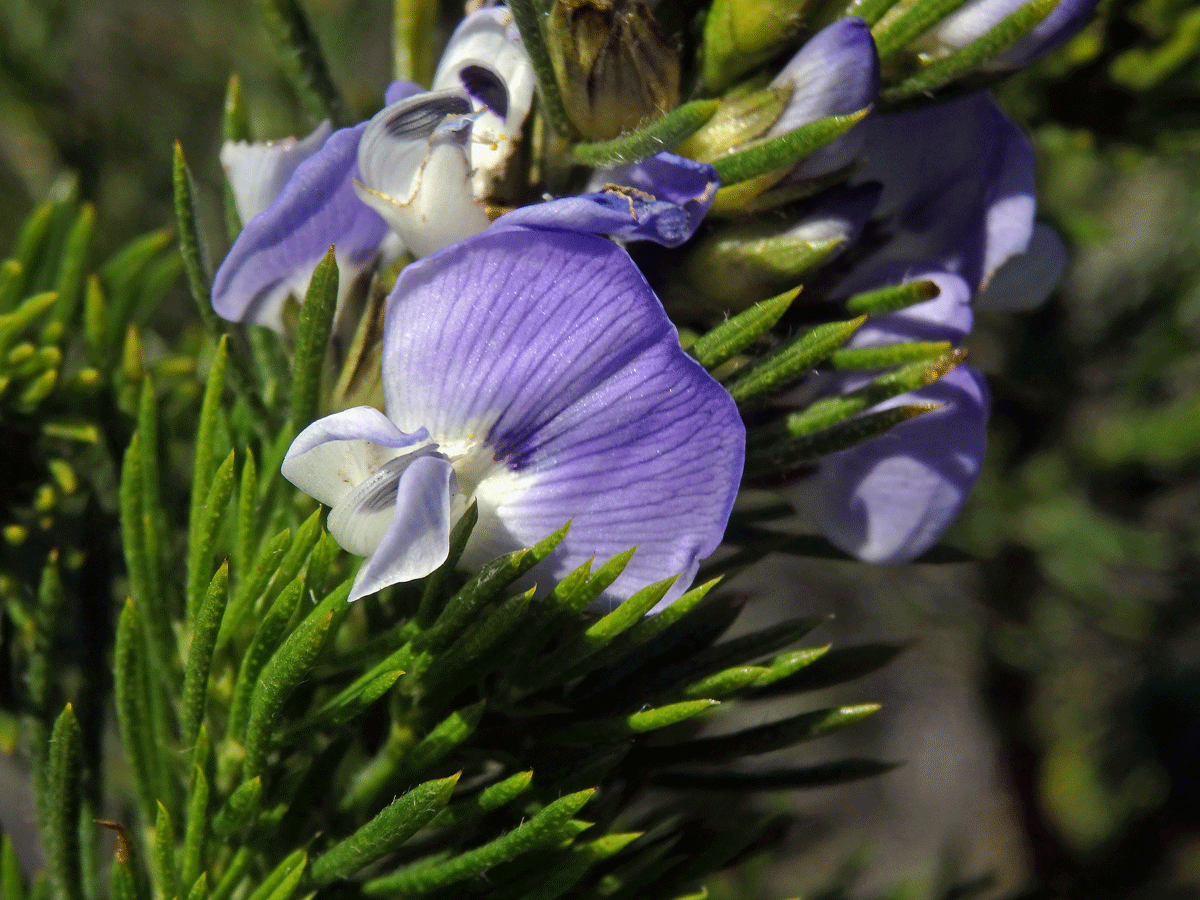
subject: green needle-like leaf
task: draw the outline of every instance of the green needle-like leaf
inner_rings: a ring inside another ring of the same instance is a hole
[[[759,666],[740,666],[727,669],[701,679],[684,688],[681,693],[686,698],[722,698],[754,685],[763,677],[769,674],[769,669]]]
[[[472,877],[524,853],[552,845],[562,839],[563,829],[592,796],[593,789],[564,796],[548,805],[528,821],[493,841],[480,847],[462,852],[448,859],[414,864],[393,874],[369,881],[363,888],[368,896],[425,894]]]
[[[225,610],[228,596],[228,581],[229,565],[226,561],[217,570],[210,582],[205,596],[193,625],[191,642],[184,672],[184,684],[182,698],[182,740],[185,748],[191,748],[196,741],[204,715],[209,675],[219,627]]]
[[[240,76],[236,72],[229,77],[224,103],[222,122],[222,137],[224,142],[241,142],[250,140],[249,120],[245,105]],[[237,210],[232,190],[227,179],[223,185],[223,204],[228,239],[232,242],[239,234],[243,224]]]
[[[197,530],[192,533],[188,551],[188,594],[187,601],[188,621],[195,628],[204,598],[206,574],[211,568],[218,531],[230,504],[236,482],[235,452],[231,451],[213,476],[199,520]]]
[[[405,80],[427,85],[431,83],[435,72],[437,59],[429,37],[437,28],[437,6],[422,0],[393,0],[393,23],[392,36],[393,58],[393,77],[398,80]]]
[[[193,883],[187,894],[186,900],[207,900],[207,872],[203,872]]]
[[[269,33],[283,56],[284,68],[299,98],[314,121],[328,118],[338,127],[348,126],[354,120],[345,101],[336,86],[318,41],[298,0],[257,0]]]
[[[552,128],[560,135],[569,138],[575,134],[575,130],[567,114],[558,85],[542,28],[542,13],[536,0],[510,0],[508,5],[520,33],[523,46],[533,66],[543,111]]]
[[[577,160],[588,165],[597,166],[631,163],[654,155],[662,151],[672,150],[706,124],[717,112],[719,101],[714,99],[692,101],[681,105],[660,118],[629,133],[608,141],[575,144],[571,152]]]
[[[202,865],[209,821],[208,813],[209,785],[202,766],[197,764],[193,769],[187,807],[187,821],[179,868],[181,884],[193,885],[201,875]]]
[[[129,599],[118,619],[114,651],[114,688],[118,727],[125,755],[130,764],[145,820],[149,821],[154,817],[159,795],[155,763],[158,751],[155,741],[155,730],[151,720],[150,686],[146,669],[145,646],[138,609],[133,600]]]
[[[55,305],[58,296],[54,291],[34,295],[25,300],[13,311],[0,315],[0,354],[7,354],[21,334]]]
[[[438,656],[422,676],[422,680],[438,697],[451,697],[458,691],[503,661],[508,651],[507,642],[523,624],[535,592],[535,588],[508,598],[488,616],[471,628],[446,651]]]
[[[59,265],[58,275],[55,287],[57,298],[50,320],[64,325],[73,318],[80,294],[87,265],[87,255],[91,242],[95,220],[95,211],[93,205],[84,203],[81,207],[66,239]]]
[[[6,314],[11,311],[16,304],[20,296],[23,279],[23,268],[21,263],[15,259],[7,259],[0,262],[0,315]]]
[[[874,26],[899,0],[850,0],[844,11],[843,16],[857,16],[864,19],[869,26]]]
[[[196,549],[214,476],[218,467],[216,452],[221,413],[221,400],[224,389],[227,354],[227,338],[221,338],[218,342],[208,376],[200,410],[195,443],[195,453],[188,524],[189,547]],[[197,582],[210,564],[206,561],[202,564],[196,553],[190,552],[188,556],[188,586]],[[194,599],[189,589],[188,598],[189,622],[196,611],[192,606],[199,603],[199,596]]]
[[[557,865],[547,873],[538,872],[539,876],[548,876],[533,888],[521,893],[523,900],[556,900],[568,892],[596,864],[617,854],[642,835],[642,831],[606,835],[593,841],[572,846],[566,861]]]
[[[638,590],[614,610],[606,615],[584,632],[584,642],[591,647],[600,646],[607,643],[642,619],[665,595],[679,576],[673,576]]]
[[[923,2],[912,3],[896,16],[885,19],[871,29],[880,60],[885,60],[912,42],[964,4],[967,0],[923,0]]]
[[[257,468],[253,452],[247,450],[238,487],[238,495],[234,542],[232,560],[235,572],[242,573],[251,565],[253,555],[258,543],[260,536],[256,529]]]
[[[817,326],[757,364],[729,387],[730,394],[739,404],[773,391],[785,385],[826,359],[862,325],[866,316],[846,321],[829,323]]]
[[[719,158],[713,162],[723,187],[737,184],[793,164],[829,143],[847,131],[870,112],[869,107],[850,114],[825,117],[799,127],[780,136],[763,140],[735,153]]]
[[[797,288],[758,303],[711,330],[694,342],[688,352],[710,371],[733,357],[755,341],[769,332],[799,294]]]
[[[27,900],[27,887],[13,843],[7,834],[0,834],[0,895],[9,900]]]
[[[154,863],[154,878],[160,895],[167,898],[177,898],[180,892],[175,859],[175,841],[172,821],[169,812],[163,804],[158,802],[155,830]]]
[[[879,704],[862,704],[814,711],[730,734],[659,747],[649,748],[645,751],[658,764],[705,761],[709,762],[730,761],[746,755],[755,755],[789,747],[801,742],[825,736],[862,719],[879,710]]]
[[[631,736],[661,729],[695,717],[718,705],[719,701],[709,698],[684,701],[641,711],[607,721],[581,724],[553,733],[549,739],[555,743],[592,745],[603,742],[621,741]]]
[[[228,900],[244,881],[256,856],[247,846],[243,845],[238,848],[228,866],[211,892],[209,900]]]
[[[307,865],[307,853],[299,849],[290,854],[282,861],[274,869],[249,896],[246,900],[287,900],[298,887]]]
[[[341,878],[347,878],[366,866],[394,851],[428,823],[449,801],[459,777],[455,776],[423,783],[397,799],[353,834],[335,845],[314,860],[311,869],[311,880],[319,885]]]
[[[297,433],[317,418],[320,402],[320,390],[327,348],[337,304],[339,275],[332,245],[313,273],[300,314],[294,361],[290,419],[293,430]]]
[[[211,305],[211,287],[205,247],[199,232],[194,183],[183,152],[181,144],[177,141],[175,145],[173,168],[174,205],[180,252],[183,259],[185,273],[202,322],[207,332],[215,339],[220,337],[222,330],[218,319]]]
[[[257,814],[262,796],[262,781],[260,776],[239,784],[212,820],[211,829],[214,835],[221,838],[228,838],[249,825]]]
[[[925,65],[915,73],[897,84],[882,90],[880,96],[886,102],[895,102],[930,93],[975,70],[998,55],[1033,30],[1055,7],[1060,0],[1033,0],[1019,7],[986,33],[955,52]]]
[[[481,817],[512,802],[526,791],[532,783],[533,773],[531,770],[517,773],[501,781],[486,788],[474,797],[445,807],[428,823],[430,827],[435,828],[458,826]]]
[[[432,766],[465,741],[473,734],[481,719],[486,705],[485,700],[476,703],[452,713],[439,723],[412,748],[403,764],[404,771],[412,775],[418,775]]]
[[[79,828],[84,768],[82,737],[72,706],[68,703],[55,723],[50,739],[44,797],[39,804],[43,811],[42,833],[47,859],[59,893],[68,900],[83,900],[84,894],[81,873],[81,848],[79,838]]]
[[[835,351],[828,360],[835,369],[844,370],[859,370],[882,369],[917,362],[928,362],[944,355],[952,349],[949,341],[909,342],[878,347],[844,348]]]
[[[279,645],[303,594],[303,579],[297,577],[283,589],[267,611],[242,657],[237,676],[235,680],[229,715],[229,728],[232,734],[242,735],[250,712],[250,704],[261,673]]]

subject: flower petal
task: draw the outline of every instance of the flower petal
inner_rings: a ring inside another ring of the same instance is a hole
[[[974,290],[1009,257],[1026,250],[1033,231],[1035,206],[1033,153],[1023,133],[995,104],[989,94],[979,93],[954,101],[891,116],[873,116],[864,121],[866,163],[855,175],[855,182],[877,181],[884,187],[877,213],[894,232],[877,259],[921,259],[964,277]]]
[[[626,240],[651,240],[668,247],[678,247],[692,236],[710,207],[719,185],[715,170],[709,165],[664,152],[630,166],[601,171],[592,183],[596,189],[586,194],[558,199],[515,209],[496,220],[497,225],[577,231],[608,235]]]
[[[931,386],[893,399],[883,406],[920,402],[943,403],[942,409],[923,414],[866,443],[836,453],[821,462],[809,495],[804,499],[829,541],[865,562],[887,565],[909,561],[931,547],[959,513],[980,471],[984,454],[989,403],[986,386],[980,375],[968,367],[957,367]],[[798,500],[802,490],[792,494]]]
[[[1049,226],[1038,223],[1035,228],[1027,251],[1010,258],[996,270],[976,298],[975,305],[980,308],[1013,311],[1027,311],[1039,306],[1050,295],[1061,279],[1067,265],[1067,250],[1057,232]]]
[[[270,206],[247,222],[215,276],[213,288],[213,309],[226,320],[252,322],[281,330],[280,311],[288,294],[303,295],[314,267],[334,244],[342,287],[349,287],[356,271],[366,267],[377,252],[386,230],[383,220],[359,201],[351,184],[357,169],[355,157],[365,124],[334,132],[317,153],[300,164]]]
[[[275,200],[299,165],[319,151],[329,138],[332,129],[329,121],[324,121],[303,141],[292,138],[258,143],[226,141],[220,150],[220,159],[233,195],[239,217],[244,224],[264,210]]]
[[[487,228],[488,220],[482,207],[476,202],[471,183],[467,151],[471,126],[471,106],[468,97],[459,90],[422,93],[386,107],[367,124],[357,156],[362,178],[353,186],[359,197],[382,216],[415,256],[423,256]]]
[[[531,109],[536,81],[531,63],[523,47],[512,15],[505,7],[490,7],[477,10],[467,15],[450,38],[433,81],[433,91],[451,88],[464,91],[472,98],[474,108],[478,115],[473,126],[470,159],[475,173],[476,195],[486,197],[492,180],[500,175],[521,134],[523,124]]]
[[[986,71],[1009,71],[1023,66],[1061,44],[1081,28],[1096,8],[1098,0],[1060,0],[1053,10],[1028,34],[984,67]],[[986,34],[1006,17],[1026,5],[1031,0],[971,0],[944,19],[917,43],[916,49],[937,56],[956,51]]]
[[[771,83],[773,87],[790,86],[793,92],[782,114],[767,132],[768,137],[778,136],[829,115],[843,115],[859,111],[876,102],[879,78],[879,61],[873,38],[865,21],[857,17],[844,17],[827,26],[807,41]],[[850,163],[858,153],[862,144],[862,130],[856,127],[811,155],[797,166],[791,177],[813,178],[835,171]]]
[[[355,600],[393,584],[409,581],[428,575],[446,560],[449,548],[451,493],[457,490],[454,471],[450,463],[439,455],[418,455],[403,470],[396,484],[394,515],[373,553],[359,570],[348,600]]]
[[[313,422],[294,439],[282,463],[282,474],[293,484],[325,505],[334,506],[388,461],[400,455],[398,451],[429,440],[428,431],[419,428],[410,434],[403,433],[379,410],[364,406],[342,411]]]
[[[616,598],[649,581],[686,570],[717,545],[740,478],[744,432],[733,401],[678,345],[676,333],[640,272],[619,246],[588,234],[494,227],[476,237],[405,268],[390,298],[385,320],[384,387],[389,417],[404,431],[425,425],[451,457],[454,446],[484,443],[495,464],[478,485],[481,519],[472,540],[480,557],[528,545],[573,519],[572,531],[542,570],[559,577],[591,555],[641,547],[629,574],[609,591]]]

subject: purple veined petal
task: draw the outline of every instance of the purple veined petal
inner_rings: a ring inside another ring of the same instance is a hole
[[[985,92],[919,110],[887,116],[872,116],[863,122],[865,163],[854,175],[855,183],[878,182],[883,188],[877,215],[893,234],[875,259],[921,259],[964,277],[974,290],[1008,258],[1025,250],[1033,233],[1035,204],[1033,154],[1026,137]]]
[[[373,552],[360,568],[348,599],[353,601],[390,585],[410,581],[428,575],[446,560],[449,551],[450,513],[451,494],[458,490],[453,467],[443,456],[431,454],[418,456],[403,469],[387,502],[393,512],[392,518]]]
[[[931,547],[958,515],[980,471],[985,448],[989,400],[985,382],[977,372],[961,365],[932,385],[889,401],[888,406],[914,402],[943,403],[943,408],[919,416],[870,441],[836,453],[822,461],[812,483],[793,492],[796,499],[805,504],[830,542],[863,561],[879,564],[894,564],[909,561]]]
[[[1067,249],[1057,232],[1049,226],[1039,223],[1035,227],[1027,252],[1013,256],[997,269],[976,297],[975,306],[982,309],[1028,311],[1042,304],[1061,280],[1067,264]]]
[[[358,200],[351,182],[357,175],[356,153],[365,125],[335,131],[317,153],[300,164],[270,206],[247,222],[215,276],[213,288],[213,309],[226,320],[252,322],[281,330],[280,311],[288,294],[303,295],[314,267],[334,244],[342,286],[347,287],[353,282],[355,272],[366,267],[374,257],[387,229],[382,219]]]
[[[528,545],[573,519],[572,532],[541,571],[557,578],[591,555],[639,545],[642,560],[612,589],[614,597],[633,586],[686,569],[718,543],[740,476],[745,433],[731,398],[678,347],[677,334],[639,271],[624,251],[611,242],[585,233],[494,227],[465,242],[407,267],[398,280],[386,310],[383,379],[389,417],[404,431],[423,424],[453,459],[452,446],[473,446],[493,462],[476,484],[481,517],[472,538],[472,559]]]
[[[239,218],[244,223],[267,208],[280,193],[299,165],[319,151],[328,139],[332,130],[330,123],[324,120],[308,137],[301,140],[289,138],[261,143],[225,141],[220,152],[220,159],[234,199]]]
[[[592,182],[593,189],[588,193],[518,208],[497,219],[495,225],[570,231],[607,235],[625,240],[651,240],[668,247],[678,247],[693,235],[711,204],[720,183],[712,166],[666,153],[661,153],[631,166],[601,171]]]
[[[865,21],[857,17],[840,18],[810,38],[773,80],[772,87],[791,86],[793,92],[783,113],[767,132],[768,137],[778,136],[824,117],[856,112],[876,102],[879,78],[879,61],[873,38]],[[812,178],[827,174],[848,165],[858,154],[862,145],[861,128],[856,127],[802,161],[793,172],[793,178]]]
[[[985,71],[1009,71],[1023,66],[1058,46],[1079,30],[1095,10],[1099,0],[1062,0],[1031,32],[984,67]],[[1008,16],[1027,4],[1031,0],[971,0],[943,20],[915,44],[918,50],[940,56],[960,49],[988,32]]]
[[[958,345],[969,333],[973,324],[970,287],[963,278],[918,261],[890,261],[869,270],[860,270],[840,284],[831,295],[839,298],[865,291],[923,280],[932,281],[939,289],[938,295],[932,299],[895,312],[871,317],[847,342],[847,347],[870,347],[885,346],[907,341],[949,341]]]
[[[282,463],[282,473],[291,483],[323,504],[333,506],[387,462],[401,455],[401,451],[429,440],[428,431],[419,428],[410,433],[403,433],[379,410],[364,406],[338,412],[310,424],[294,439]]]
[[[413,254],[421,257],[487,228],[488,218],[473,194],[466,148],[470,139],[472,105],[461,90],[421,93],[385,108],[367,124],[357,155],[362,179],[353,186],[361,200],[381,215]]]
[[[384,99],[384,106],[389,106],[416,95],[425,92],[425,88],[414,82],[402,80],[398,80],[390,83],[385,90]]]
[[[531,63],[525,51],[511,13],[505,7],[488,7],[469,13],[455,30],[443,54],[433,81],[433,91],[451,88],[464,91],[471,97],[477,116],[473,127],[470,160],[475,173],[477,195],[486,197],[492,180],[500,175],[520,136],[524,122],[531,109],[536,81]]]

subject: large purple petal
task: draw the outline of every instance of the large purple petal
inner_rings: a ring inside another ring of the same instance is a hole
[[[845,115],[866,108],[875,102],[879,78],[878,56],[868,25],[860,17],[840,18],[810,38],[773,80],[772,86],[791,86],[792,93],[786,108],[767,133],[770,138],[831,115]],[[834,171],[850,163],[860,150],[862,142],[861,129],[855,128],[807,158],[793,171],[793,177],[813,178]]]
[[[519,208],[499,218],[496,225],[573,231],[608,235],[626,240],[651,240],[668,247],[677,247],[691,238],[712,203],[720,183],[712,166],[664,152],[629,166],[602,171],[599,182],[608,186],[592,192]]]
[[[864,561],[879,564],[893,564],[911,560],[932,546],[957,516],[978,475],[984,454],[989,403],[986,386],[979,374],[967,367],[958,367],[928,387],[893,399],[886,406],[917,402],[944,404],[943,408],[919,416],[870,441],[842,451],[822,461],[805,498],[820,528],[833,544]]]
[[[213,287],[213,308],[225,319],[258,323],[281,330],[280,310],[289,292],[302,295],[314,267],[334,244],[343,284],[351,283],[354,270],[364,268],[375,255],[387,229],[383,220],[358,199],[351,184],[358,176],[356,154],[365,124],[333,132],[320,151],[299,165],[273,204],[248,222],[216,274]]]
[[[745,432],[730,396],[678,347],[676,333],[646,282],[625,252],[608,240],[572,232],[495,228],[408,267],[398,280],[386,313],[383,375],[389,417],[404,431],[425,425],[453,459],[452,447],[482,444],[492,466],[479,483],[481,521],[472,540],[482,557],[526,545],[573,519],[570,535],[542,569],[555,578],[592,556],[640,546],[628,576],[609,589],[613,598],[625,596],[636,586],[686,570],[718,544],[740,477]]]
[[[874,116],[864,121],[866,163],[855,176],[856,182],[877,181],[884,188],[877,213],[892,236],[878,256],[882,259],[921,259],[964,277],[974,290],[1009,257],[1026,250],[1034,228],[1034,155],[1022,131],[999,109],[989,95],[982,93],[919,110],[890,116]]]

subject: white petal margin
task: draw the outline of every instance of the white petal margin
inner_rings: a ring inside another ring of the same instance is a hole
[[[388,462],[402,455],[404,450],[427,441],[429,433],[423,429],[407,434],[401,431],[378,409],[362,406],[336,413],[310,424],[293,441],[282,463],[281,472],[291,483],[323,504],[333,507]]]
[[[521,135],[523,124],[531,109],[536,82],[532,66],[522,44],[511,12],[505,7],[489,7],[472,12],[462,21],[451,37],[437,69],[433,84],[433,91],[452,88],[467,91],[478,116],[472,129],[471,159],[477,196],[487,196],[493,180],[501,176],[505,165]]]
[[[461,90],[423,93],[386,107],[369,122],[359,146],[358,161],[362,180],[353,186],[361,200],[381,215],[415,256],[421,257],[484,230],[489,223],[483,207],[475,200],[467,151],[472,123],[470,99]]]
[[[1058,234],[1052,227],[1039,223],[1035,225],[1028,250],[1011,257],[996,270],[976,297],[975,304],[977,308],[1011,311],[1028,311],[1042,304],[1061,280],[1067,264],[1067,249]]]
[[[298,166],[318,151],[325,143],[331,133],[331,124],[325,120],[307,137],[302,140],[291,138],[260,143],[226,141],[220,152],[220,159],[232,192],[239,217],[244,224],[267,208],[279,194]]]
[[[393,584],[410,581],[428,575],[447,559],[449,548],[451,494],[457,493],[457,481],[451,464],[438,454],[420,455],[405,468],[397,483],[393,518],[371,556],[360,569],[348,599],[352,601]]]

